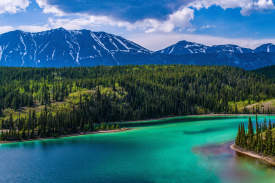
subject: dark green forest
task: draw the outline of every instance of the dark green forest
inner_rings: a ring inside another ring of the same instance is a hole
[[[251,103],[275,98],[275,82],[263,75],[232,67],[165,65],[167,66],[147,65],[145,66],[122,66],[108,67],[103,66],[88,68],[23,68],[0,68],[0,112],[1,136],[2,140],[13,140],[56,136],[102,129],[112,129],[118,127],[113,122],[129,121],[163,117],[167,116],[195,114],[218,113],[247,113],[247,111],[239,110],[233,103],[244,101]],[[275,111],[269,110],[266,112],[271,113]]]
[[[263,123],[259,123],[258,120],[257,115],[255,124],[253,127],[253,123],[251,118],[249,118],[247,131],[245,127],[244,123],[240,124],[238,130],[237,136],[235,142],[236,145],[247,150],[256,152],[257,153],[265,155],[275,156],[275,123],[272,123],[270,119],[267,125],[267,120],[265,119]],[[256,129],[254,129],[254,126],[255,126]]]
[[[255,73],[264,75],[265,76],[274,80],[275,80],[275,66],[268,66],[270,67],[266,67],[258,69],[254,71]]]

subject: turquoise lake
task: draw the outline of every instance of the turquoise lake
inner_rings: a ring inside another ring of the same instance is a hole
[[[247,122],[248,117],[243,116],[235,117],[179,117],[148,122],[125,123],[125,126],[133,129],[125,132],[102,134],[97,134],[74,137],[29,142],[10,144],[0,144],[0,183],[82,183],[86,182],[97,183],[202,183],[206,182],[213,183],[220,182],[229,183],[242,182],[257,183],[261,182],[268,183],[275,183],[275,169],[250,158],[237,156],[229,147],[236,135],[239,122]],[[275,117],[266,116],[266,118],[275,121]],[[258,119],[263,122],[263,115]]]

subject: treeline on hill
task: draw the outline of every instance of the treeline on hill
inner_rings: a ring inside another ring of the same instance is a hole
[[[249,118],[248,125],[248,130],[245,130],[245,126],[244,123],[240,124],[238,130],[237,136],[235,142],[236,145],[247,150],[256,152],[257,153],[267,155],[275,156],[275,123],[272,123],[270,119],[268,125],[266,119],[263,121],[265,122],[260,125],[258,121],[256,116],[256,125],[255,123],[256,129],[256,133],[254,130],[253,124],[251,118]]]
[[[120,128],[118,123],[96,123],[92,117],[90,118],[88,113],[86,113],[90,110],[85,110],[84,107],[89,107],[85,103],[81,103],[77,111],[74,107],[72,112],[68,111],[58,111],[55,115],[45,107],[38,116],[35,111],[29,111],[28,115],[24,117],[19,116],[15,121],[11,114],[8,119],[2,121],[2,128],[0,136],[0,140],[5,141],[27,140],[30,139],[50,137],[57,137],[63,135],[73,134],[81,132],[86,132],[102,130],[112,130]]]
[[[238,111],[238,107],[232,107],[229,103],[241,101],[257,101],[274,98],[275,94],[275,84],[271,81],[262,76],[233,67],[165,65],[165,66],[149,65],[145,66],[126,66],[82,68],[51,68],[47,69],[37,68],[0,68],[0,112],[3,118],[0,118],[1,128],[6,140],[23,139],[43,136],[56,136],[84,131],[95,130],[99,124],[104,123],[155,118],[172,115],[201,114],[213,112],[220,113],[241,113],[246,111]]]
[[[261,74],[265,76],[274,80],[275,80],[275,65],[271,66],[258,69],[252,72],[258,73],[256,74]]]

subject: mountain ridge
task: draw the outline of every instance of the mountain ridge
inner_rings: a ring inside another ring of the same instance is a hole
[[[0,66],[33,67],[76,67],[80,66],[115,65],[133,65],[156,64],[174,64],[197,65],[225,65],[239,67],[246,69],[254,69],[271,65],[275,65],[275,45],[270,43],[262,45],[255,49],[244,48],[237,45],[230,44],[209,46],[184,40],[161,50],[154,52],[120,36],[103,32],[94,32],[86,29],[78,30],[67,30],[63,28],[49,30],[35,33],[26,32],[19,30],[4,33],[0,35]]]
[[[85,64],[85,61],[97,61],[99,58],[104,64],[104,59],[115,65],[116,60],[115,56],[116,52],[135,53],[142,53],[146,54],[151,52],[150,51],[138,45],[119,36],[102,32],[94,32],[87,30],[71,31],[61,28],[35,33],[31,33],[18,30],[5,33],[0,35],[0,59],[1,65],[14,66],[47,66],[49,61],[54,61],[49,65],[58,66],[77,66]],[[97,66],[97,63],[93,64]]]
[[[267,43],[259,46],[254,49],[247,48],[239,46],[240,45],[230,44],[218,45],[208,46],[203,44],[182,40],[183,41],[178,41],[178,42],[163,49],[157,51],[155,52],[166,54],[173,55],[183,55],[186,53],[192,54],[196,53],[214,53],[225,52],[244,53],[275,53],[275,45],[271,43]],[[180,49],[180,53],[176,53],[174,52]]]

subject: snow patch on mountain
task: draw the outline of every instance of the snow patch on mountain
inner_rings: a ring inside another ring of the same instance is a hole
[[[16,31],[0,34],[0,66],[46,67],[71,67],[75,66],[120,65],[128,65],[132,64],[136,65],[151,64],[166,64],[221,65],[226,65],[240,67],[247,69],[252,69],[275,64],[275,45],[271,44],[266,44],[259,47],[254,50],[230,44],[226,45],[220,45],[208,46],[201,44],[185,41],[181,41],[162,50],[153,52],[137,44],[122,37],[104,32],[93,32],[89,30],[77,30],[69,31],[62,28],[36,33],[31,33],[20,31]]]
[[[36,33],[31,33],[20,31],[14,31],[3,34],[0,35],[0,65],[17,66],[48,66],[50,60],[53,67],[54,66],[69,66],[92,65],[96,62],[104,64],[108,63],[111,65],[115,63],[119,65],[119,58],[117,58],[117,54],[127,53],[132,54],[132,53],[139,54],[151,54],[151,52],[135,43],[115,35],[102,32],[94,32],[87,30],[79,30],[69,31],[62,28],[55,29]],[[6,45],[9,45],[6,51],[4,49]]]
[[[274,53],[275,51],[275,45],[271,43],[267,44],[262,45],[255,49],[255,52],[258,53],[265,53],[263,52],[268,53]]]
[[[170,55],[176,55],[195,54],[209,54],[207,53],[214,54],[212,53],[221,54],[236,54],[251,53],[254,51],[252,50],[247,48],[243,48],[236,45],[220,45],[208,46],[196,43],[185,41],[181,41],[173,45],[168,47],[162,50],[156,52]]]

